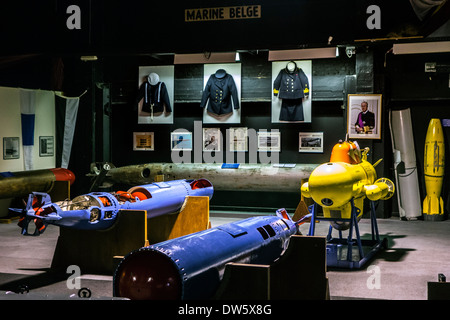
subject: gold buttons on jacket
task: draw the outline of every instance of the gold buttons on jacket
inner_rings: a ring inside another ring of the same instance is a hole
[[[216,92],[215,97],[215,102],[222,102],[223,98],[223,90],[216,89],[215,92]]]

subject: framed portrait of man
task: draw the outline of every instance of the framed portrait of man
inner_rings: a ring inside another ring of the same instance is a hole
[[[347,132],[350,139],[381,139],[381,121],[382,99],[382,94],[349,94],[347,102]]]

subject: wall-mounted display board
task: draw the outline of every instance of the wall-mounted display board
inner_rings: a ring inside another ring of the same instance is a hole
[[[54,154],[55,147],[54,138],[53,136],[40,136],[39,139],[39,156],[42,157],[46,157],[53,156]]]
[[[222,149],[222,135],[220,129],[221,128],[203,128],[203,151],[221,151]]]
[[[248,150],[248,128],[246,127],[233,127],[228,129],[229,134],[228,139],[228,141],[229,151],[236,152],[247,152]]]
[[[324,145],[323,141],[324,137],[323,136],[323,132],[300,132],[299,135],[299,152],[306,152],[323,153],[323,145]]]
[[[347,132],[350,139],[381,139],[382,96],[381,94],[348,94],[348,101],[347,124]]]
[[[3,158],[4,160],[15,159],[19,159],[20,155],[20,147],[19,143],[20,141],[19,137],[4,137],[3,140]]]
[[[200,106],[204,108],[203,115],[203,123],[240,123],[241,119],[241,63],[229,63],[227,64],[204,64],[204,87],[201,104]]]
[[[272,76],[273,86],[272,109],[272,123],[276,123],[311,122],[312,79],[312,60],[299,60],[297,61],[278,61],[272,62]]]
[[[274,130],[271,132],[264,131],[260,130],[262,131],[258,131],[257,135],[258,143],[258,151],[263,151],[280,152],[281,150],[281,132],[277,132]]]
[[[170,138],[171,146],[171,150],[174,151],[192,151],[193,147],[193,137],[192,132],[188,132],[183,130],[179,130],[172,132]]]
[[[133,151],[153,151],[155,146],[154,145],[154,132],[134,132],[133,135]]]
[[[138,123],[143,124],[173,124],[174,92],[174,65],[170,66],[145,66],[139,67],[139,76],[138,80],[139,90],[136,100],[138,104]]]

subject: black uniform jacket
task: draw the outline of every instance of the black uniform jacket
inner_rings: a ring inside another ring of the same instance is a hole
[[[232,76],[222,69],[220,69],[210,76],[204,89],[200,105],[201,108],[204,108],[209,100],[207,109],[208,111],[218,115],[231,113],[234,105],[234,109],[239,109],[239,103],[238,94],[235,82]]]
[[[275,80],[273,86],[273,93],[281,99],[300,99],[309,96],[309,83],[308,79],[306,75],[301,68],[296,67],[294,71],[290,72],[287,68],[281,70]]]
[[[369,111],[366,111],[366,113],[362,112],[360,112],[358,116],[356,121],[355,126],[361,127],[368,126],[372,128],[375,126],[375,114]],[[361,119],[361,124],[360,122]]]
[[[172,112],[170,101],[168,93],[167,88],[164,82],[159,82],[155,85],[151,85],[147,80],[140,87],[136,101],[138,103],[143,99],[142,111],[146,112],[155,113],[164,111],[164,104],[166,108],[166,112]]]

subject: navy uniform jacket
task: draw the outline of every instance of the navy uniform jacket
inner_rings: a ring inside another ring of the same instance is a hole
[[[138,95],[136,101],[138,103],[143,99],[142,111],[151,113],[155,113],[164,111],[164,104],[166,108],[166,112],[172,112],[170,101],[168,93],[167,88],[164,82],[159,82],[155,85],[151,85],[148,81],[145,81],[139,89]]]
[[[220,69],[210,76],[204,89],[200,105],[204,109],[209,99],[207,110],[218,115],[231,113],[234,105],[234,109],[239,109],[239,100],[236,85],[232,76],[222,69]]]
[[[295,71],[291,72],[286,68],[281,70],[275,80],[273,86],[273,93],[281,99],[300,99],[309,96],[309,83],[308,79],[306,75],[301,68],[295,67]]]
[[[375,114],[369,111],[366,111],[366,113],[360,112],[358,116],[356,121],[355,126],[362,128],[365,126],[368,126],[372,128],[375,126]]]

